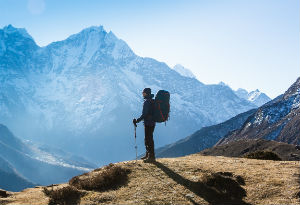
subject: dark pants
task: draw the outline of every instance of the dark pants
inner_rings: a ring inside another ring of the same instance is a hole
[[[155,126],[145,126],[145,144],[146,152],[147,152],[149,157],[154,158],[155,158],[154,147],[154,145],[153,134]]]

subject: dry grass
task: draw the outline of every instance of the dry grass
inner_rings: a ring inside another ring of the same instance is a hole
[[[70,185],[74,186],[79,189],[89,190],[102,191],[106,191],[112,189],[116,189],[124,185],[128,182],[128,174],[130,173],[130,169],[115,165],[111,164],[103,168],[94,170],[94,171],[92,175],[84,174],[80,176],[73,177],[69,182]]]
[[[80,199],[84,194],[81,192],[76,188],[72,186],[67,186],[62,188],[56,189],[49,189],[45,187],[44,188],[44,192],[50,199],[48,204],[50,205],[54,205],[58,204],[61,205],[74,204],[72,205],[80,204]]]
[[[227,202],[231,204],[299,204],[299,186],[300,172],[299,167],[300,163],[295,161],[272,161],[241,158],[234,158],[207,156],[203,156],[196,154],[185,157],[166,159],[158,159],[158,163],[154,164],[146,164],[139,160],[136,164],[134,161],[118,163],[117,165],[125,169],[129,169],[132,171],[128,175],[128,182],[117,189],[111,189],[107,191],[88,191],[81,199],[80,204],[215,204]],[[42,188],[37,188],[27,192],[27,203],[20,195],[25,196],[21,193],[17,193],[11,197],[11,203],[16,204],[31,204],[28,200],[40,197],[45,194],[40,195]],[[92,177],[103,170],[101,169],[83,175],[82,177]],[[224,197],[221,202],[215,198]],[[239,191],[229,191],[234,187]],[[46,204],[44,200],[38,204]]]

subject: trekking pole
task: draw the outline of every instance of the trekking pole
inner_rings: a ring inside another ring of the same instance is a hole
[[[136,157],[136,162],[137,160],[137,149],[136,136],[136,126],[137,128],[136,124],[134,124],[135,136],[135,143]]]

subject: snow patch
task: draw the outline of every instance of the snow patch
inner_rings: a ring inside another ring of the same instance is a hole
[[[299,87],[296,91],[296,95],[295,93],[296,96],[294,100],[292,105],[292,109],[296,109],[300,107],[300,89]]]
[[[255,125],[259,125],[263,122],[264,118],[264,116],[263,111],[261,111],[256,114],[254,123]]]
[[[176,72],[185,77],[194,78],[196,78],[194,74],[188,69],[179,64],[175,65],[173,68]]]
[[[82,171],[84,171],[88,172],[93,170],[89,168],[76,166],[65,162],[62,158],[58,158],[47,152],[41,150],[37,147],[32,145],[30,147],[32,151],[33,152],[31,156],[27,156],[37,160],[53,165],[61,166],[63,167],[75,169]]]

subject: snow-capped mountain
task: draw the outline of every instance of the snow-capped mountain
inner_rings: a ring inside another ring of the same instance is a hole
[[[172,68],[181,75],[185,77],[194,78],[196,78],[194,74],[188,69],[179,64],[177,64]]]
[[[239,88],[239,89],[235,91],[236,95],[241,98],[245,99],[253,103],[259,107],[268,102],[271,100],[266,94],[261,92],[257,89],[248,93],[248,91],[244,89]]]
[[[50,144],[81,155],[101,164],[115,161],[128,160],[135,156],[132,119],[141,115],[143,99],[141,94],[144,87],[151,87],[154,94],[161,89],[168,90],[171,94],[171,117],[166,126],[157,125],[155,132],[155,145],[160,146],[173,142],[197,130],[202,127],[222,122],[240,113],[256,107],[255,105],[246,100],[237,97],[230,88],[218,85],[205,85],[194,78],[184,77],[163,63],[150,58],[143,58],[136,55],[123,40],[119,39],[111,32],[107,32],[101,27],[91,27],[71,36],[65,40],[52,43],[44,47],[39,47],[24,29],[15,28],[10,25],[0,30],[0,122],[6,124],[17,136],[36,141]],[[143,153],[143,128],[141,124],[137,130],[139,153]]]
[[[46,185],[63,182],[78,174],[89,171],[95,167],[84,160],[73,156],[65,152],[61,151],[62,152],[56,151],[54,154],[49,150],[42,149],[36,146],[26,144],[21,140],[13,135],[9,129],[5,126],[0,124],[0,176],[8,176],[12,181],[10,182],[1,178],[0,183],[0,188],[5,188],[12,191],[19,191],[25,188],[32,187],[38,184]]]
[[[227,143],[233,141],[243,139],[256,139],[260,138],[269,140],[273,140],[287,143],[291,144],[300,145],[300,120],[299,116],[300,112],[300,78],[298,78],[296,82],[282,95],[269,102],[258,108],[256,112],[249,117],[245,122],[242,127],[234,132],[229,134],[219,141],[218,145]]]

